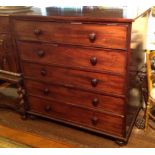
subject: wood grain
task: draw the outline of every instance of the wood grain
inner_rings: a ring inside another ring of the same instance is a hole
[[[11,28],[10,21],[10,16],[0,16],[0,69],[3,70],[14,72],[17,72],[17,69],[19,65],[16,58],[17,58],[17,54],[14,50],[13,46],[12,35],[10,29]]]
[[[63,120],[67,122],[72,122],[78,125],[80,125],[84,127],[88,127],[94,129],[95,129],[109,133],[114,134],[118,136],[122,136],[123,133],[122,128],[123,122],[123,118],[118,116],[112,116],[112,115],[99,112],[92,111],[87,109],[76,107],[68,104],[64,104],[59,102],[54,102],[46,100],[40,99],[36,97],[29,96],[29,111],[39,113],[46,116],[53,118],[60,119],[58,120]],[[93,119],[95,118],[97,119],[95,123],[94,124]],[[48,106],[48,110],[47,108]]]
[[[27,91],[28,95],[32,95],[44,98],[45,99],[54,100],[59,101],[64,103],[78,106],[91,108],[95,110],[101,110],[106,111],[110,113],[121,114],[119,115],[124,115],[124,110],[125,106],[124,99],[120,98],[113,97],[89,92],[77,90],[76,89],[59,86],[46,84],[47,83],[38,82],[30,80],[25,80],[25,84]],[[94,103],[95,99],[97,100],[96,104]]]
[[[76,146],[60,142],[61,141],[58,141],[46,138],[45,137],[34,134],[28,132],[24,132],[21,130],[19,130],[15,129],[0,125],[0,136],[5,137],[12,140],[16,142],[22,143],[29,146],[29,147],[36,148],[69,148],[76,147]]]
[[[24,72],[24,76],[30,78],[48,82],[56,84],[59,84],[77,87],[78,88],[82,88],[89,89],[93,91],[98,90],[96,91],[103,92],[113,93],[117,94],[122,95],[124,94],[124,78],[120,76],[116,76],[107,74],[102,74],[90,72],[86,72],[77,70],[74,70],[56,67],[43,65],[28,63],[23,63]],[[93,86],[91,81],[96,79],[98,81],[93,83],[97,83],[96,86]]]
[[[101,18],[103,12],[94,19],[88,10],[85,17],[83,13],[81,16],[74,17],[68,14],[67,16],[46,14],[46,16],[39,15],[19,16],[16,15],[12,17],[13,21],[13,32],[18,48],[22,71],[27,89],[27,98],[30,108],[27,113],[36,115],[52,119],[86,129],[107,135],[120,140],[127,141],[131,132],[139,110],[140,96],[135,97],[133,92],[136,88],[138,94],[140,94],[138,82],[132,83],[136,78],[136,74],[130,77],[131,58],[133,58],[130,52],[137,52],[137,48],[132,46],[132,35],[135,25],[132,26],[133,19],[117,18]],[[89,98],[95,100],[95,104],[99,102],[98,107],[91,107]],[[136,39],[136,45],[142,45],[143,41]],[[139,66],[139,59],[132,59],[137,62],[137,66]],[[36,81],[38,83],[32,83],[28,80]],[[143,18],[139,16],[136,21]],[[98,12],[94,10],[93,15]],[[144,12],[145,16],[148,12]],[[145,24],[144,20],[141,24]],[[41,94],[43,90],[45,94]],[[29,89],[33,86],[32,90]]]
[[[96,46],[108,48],[125,49],[126,49],[126,37],[127,25],[118,25],[120,24],[113,25],[109,24],[105,25],[81,24],[60,23],[52,22],[46,22],[20,21],[16,20],[15,25],[15,31],[18,39],[21,40],[32,40],[49,41],[61,43],[72,44],[84,45],[91,46]],[[89,36],[91,33],[95,33],[96,37],[97,38],[93,41],[89,41]],[[34,34],[35,29],[40,31],[39,35]]]
[[[39,43],[22,42],[18,42],[18,47],[20,51],[21,57],[22,60],[26,60],[30,62],[35,62],[43,64],[47,64],[63,66],[70,67],[76,67],[86,69],[84,68],[94,71],[99,71],[97,72],[106,71],[124,75],[126,70],[126,51],[112,50],[99,49],[89,48],[81,48],[74,46],[64,46],[56,44],[46,44],[42,43],[38,44]],[[91,59],[96,58],[96,64],[92,64]],[[38,52],[42,52],[42,56],[40,53]]]
[[[0,33],[6,33],[10,32],[9,23],[9,16],[0,16]]]

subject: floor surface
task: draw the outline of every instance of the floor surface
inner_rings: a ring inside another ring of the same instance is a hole
[[[22,141],[22,143],[29,144],[33,147],[36,142],[31,140],[33,139],[32,138],[26,136],[31,135],[35,135],[44,139],[48,139],[49,140],[54,141],[58,144],[63,144],[65,148],[66,147],[71,147],[92,148],[116,148],[120,147],[113,140],[103,136],[91,133],[72,127],[71,127],[64,125],[51,121],[40,118],[38,118],[35,120],[27,119],[29,120],[21,120],[20,115],[10,110],[2,109],[0,109],[0,125],[6,127],[16,130],[16,134],[14,136],[20,137],[21,132],[22,133],[26,133],[26,135],[21,135],[25,137],[26,137],[25,142],[23,141],[25,140],[18,139],[18,142]],[[122,147],[131,148],[154,148],[155,146],[155,130],[153,130],[149,127],[146,133],[144,130],[138,129],[135,126],[131,134],[128,144]],[[39,147],[49,147],[49,141],[47,141],[42,143]],[[0,130],[1,136],[4,136],[4,130]],[[55,147],[57,146],[52,146]]]
[[[0,107],[0,136],[8,138],[15,140],[20,143],[24,144],[29,145],[32,147],[63,147],[98,148],[116,148],[120,147],[114,141],[114,139],[111,139],[107,137],[82,130],[81,130],[77,128],[54,122],[50,120],[44,119],[38,117],[34,120],[30,119],[26,120],[22,120],[19,114],[12,110],[7,109]],[[146,133],[144,130],[139,129],[135,127],[134,127],[131,134],[128,144],[122,147],[131,148],[155,148],[155,130],[149,127]],[[7,84],[5,84],[0,87],[0,94],[3,95],[7,95],[11,96],[11,98],[17,95],[15,91],[12,90],[14,89],[9,89],[5,88]],[[5,99],[4,100],[2,96],[0,96],[0,106],[3,102],[7,102],[11,103],[10,100],[9,98]],[[140,119],[143,114],[143,110],[139,115]],[[150,121],[153,127],[155,123],[155,122],[151,121]],[[15,103],[13,102],[12,102],[13,105]]]

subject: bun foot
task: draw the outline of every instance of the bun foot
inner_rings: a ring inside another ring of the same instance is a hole
[[[21,117],[22,120],[27,120],[27,115],[26,114],[22,114]]]
[[[127,144],[127,142],[122,140],[116,140],[115,143],[120,146],[123,146]]]
[[[30,119],[35,120],[37,119],[37,116],[30,114],[29,117]]]

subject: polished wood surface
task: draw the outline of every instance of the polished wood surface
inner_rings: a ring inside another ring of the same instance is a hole
[[[97,93],[93,93],[79,90],[72,88],[65,87],[54,85],[50,85],[46,83],[38,82],[30,80],[25,80],[25,84],[28,94],[26,95],[30,95],[54,101],[54,100],[69,104],[78,106],[80,107],[91,108],[95,110],[101,110],[106,111],[110,113],[121,114],[119,115],[124,115],[124,111],[123,107],[124,103],[124,99],[122,98],[109,96],[107,95],[102,95]],[[110,104],[110,102],[114,103],[116,104]]]
[[[55,102],[57,101],[52,102],[47,100],[40,99],[35,97],[29,96],[29,102],[31,103],[29,109],[30,107],[30,112],[32,112],[44,115],[44,116],[48,116],[52,118],[54,118],[68,122],[74,123],[78,126],[79,124],[82,128],[82,126],[87,127],[94,129],[98,129],[101,131],[102,131],[113,134],[118,136],[122,136],[123,131],[122,130],[123,121],[122,117],[118,116],[111,115],[106,113],[97,112],[87,109],[83,108],[79,108],[79,107],[67,104],[64,104],[60,102]],[[113,124],[113,126],[110,125]],[[80,118],[79,116],[80,114]]]
[[[0,69],[3,70],[14,72],[18,72],[18,65],[19,67],[17,60],[17,55],[15,51],[14,52],[12,37],[11,33],[10,18],[9,16],[1,16],[0,14]]]
[[[116,24],[112,25],[107,23],[108,24],[102,24],[98,25],[88,24],[68,23],[44,22],[22,21],[21,21],[17,20],[15,24],[15,31],[18,39],[21,40],[30,40],[49,41],[58,43],[69,44],[83,45],[90,46],[95,46],[107,48],[122,49],[126,49],[126,39],[127,25],[122,25]]]
[[[28,147],[35,148],[73,148],[73,147],[75,148],[76,146],[60,142],[61,141],[58,141],[46,138],[45,137],[34,134],[28,133],[30,132],[24,132],[21,130],[19,130],[11,128],[1,125],[0,126],[0,136],[7,138],[14,141],[15,142],[21,143],[27,145]]]
[[[86,72],[77,70],[73,70],[65,68],[61,68],[57,67],[49,66],[44,65],[27,63],[23,63],[23,67],[24,75],[26,78],[36,79],[39,80],[44,81],[55,84],[64,85],[73,87],[87,89],[92,91],[112,93],[120,95],[124,95],[124,78],[120,76],[119,78],[119,76],[104,74],[90,72]],[[32,71],[33,69],[33,73]]]
[[[65,15],[58,14],[54,15],[57,11],[46,15],[16,15],[12,16],[12,22],[13,26],[12,31],[16,44],[20,60],[20,64],[24,79],[24,84],[26,91],[26,100],[25,105],[27,113],[47,118],[103,134],[116,138],[124,142],[127,142],[141,105],[139,84],[136,80],[136,74],[139,64],[143,62],[137,61],[141,57],[136,57],[136,66],[134,71],[130,70],[131,64],[130,58],[135,58],[133,53],[131,57],[131,52],[137,52],[137,46],[131,46],[133,42],[131,34],[132,35],[138,19],[147,18],[148,11],[134,21],[134,19],[122,17],[121,18],[112,17],[107,12],[107,18],[103,17],[102,11],[99,17],[91,16],[91,12],[86,8],[82,12],[81,16],[70,15],[64,10]],[[143,40],[136,40],[136,45],[143,45]],[[49,7],[46,11],[53,11]],[[97,104],[101,104],[99,108],[96,108]],[[98,11],[97,9],[94,15],[97,15]],[[134,95],[135,90],[137,92],[137,96]],[[140,33],[137,29],[136,33]],[[139,50],[141,54],[143,50]],[[89,98],[92,100],[90,104]],[[144,20],[141,24],[146,22]],[[102,104],[99,103],[101,99]],[[37,81],[35,83],[31,81]]]
[[[19,42],[18,46],[20,50],[21,58],[22,60],[30,62],[34,62],[42,64],[53,65],[66,67],[70,67],[84,69],[88,69],[92,71],[101,72],[111,72],[117,74],[121,74],[121,75],[125,73],[126,65],[125,67],[126,61],[126,56],[127,52],[126,51],[114,50],[96,49],[92,48],[80,48],[76,46],[64,46],[56,44],[46,44],[42,43],[38,44],[38,43],[23,42]]]
[[[152,9],[148,8],[147,11],[145,7],[143,10],[133,9],[133,6],[119,6],[121,7],[115,6],[111,7],[104,5],[106,6],[92,6],[72,7],[67,6],[63,7],[41,7],[44,9],[39,9],[39,10],[34,8],[35,11],[30,13],[19,14],[15,14],[14,17],[17,19],[31,19],[31,20],[35,19],[45,21],[78,21],[91,22],[89,21],[98,22],[113,22],[124,23],[128,23],[132,22],[141,16],[143,16],[147,14]],[[131,12],[132,9],[132,14]]]
[[[115,143],[113,139],[109,139],[106,137],[79,130],[58,123],[52,122],[42,119],[39,118],[35,120],[29,119],[25,121],[21,120],[18,114],[14,113],[13,111],[1,109],[0,114],[0,136],[10,139],[19,143],[25,144],[35,148],[60,147],[93,148],[154,148],[155,146],[155,142],[154,144],[155,138],[155,130],[153,129],[149,126],[148,131],[144,133],[144,130],[134,127],[127,145],[123,146],[120,146]],[[144,115],[142,110],[139,115],[140,118]],[[154,122],[150,120],[150,124],[154,127]]]
[[[9,33],[10,32],[9,23],[9,18],[5,16],[0,16],[0,33]]]

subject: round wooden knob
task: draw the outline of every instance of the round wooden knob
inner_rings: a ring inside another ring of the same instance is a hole
[[[92,79],[91,82],[92,86],[95,87],[97,86],[98,82],[98,80],[96,79]]]
[[[96,116],[93,116],[92,120],[91,118],[92,125],[97,125],[97,124],[99,120]]]
[[[97,63],[97,58],[96,57],[92,57],[91,59],[90,57],[90,61],[93,66],[95,66]]]
[[[49,94],[49,90],[50,89],[46,88],[44,90],[44,95],[48,95]]]
[[[94,33],[90,33],[89,35],[89,39],[92,43],[93,42],[96,40],[96,34]]]
[[[41,70],[41,75],[44,76],[48,75],[47,74],[47,71],[44,69]]]
[[[42,50],[41,50],[37,52],[37,54],[39,57],[43,57],[45,54],[46,53]]]
[[[98,98],[94,98],[92,101],[93,106],[97,107],[96,106],[98,105],[99,101],[99,99]]]
[[[33,31],[35,35],[39,35],[43,32],[39,29],[36,29]]]
[[[51,110],[51,106],[50,105],[46,105],[44,109],[46,112],[50,112]]]

